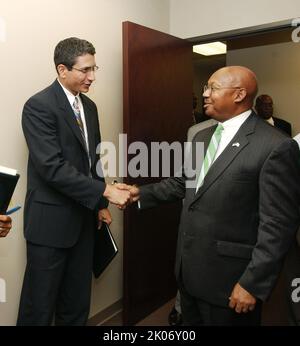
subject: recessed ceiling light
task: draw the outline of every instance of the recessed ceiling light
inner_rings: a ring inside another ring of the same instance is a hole
[[[221,42],[211,42],[213,43],[203,44],[193,46],[193,52],[203,55],[207,56],[214,55],[222,54],[226,54],[227,48],[226,44],[225,44]]]

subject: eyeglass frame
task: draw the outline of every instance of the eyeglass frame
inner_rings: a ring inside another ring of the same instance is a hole
[[[203,88],[203,93],[204,93],[208,90],[210,90],[210,94],[215,91],[223,89],[243,89],[243,87],[222,87],[212,86],[204,85]]]
[[[95,66],[83,68],[81,69],[76,68],[73,66],[72,65],[71,70],[73,69],[77,71],[82,72],[84,74],[91,73],[89,72],[94,72],[94,73],[99,70],[99,67],[95,65]]]

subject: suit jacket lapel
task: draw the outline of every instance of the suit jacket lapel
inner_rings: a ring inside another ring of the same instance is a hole
[[[193,202],[199,199],[220,176],[238,155],[249,143],[248,135],[254,132],[257,119],[253,112],[241,127],[233,138],[222,153],[213,164],[210,168],[204,180],[203,185],[199,189],[197,193],[194,198]],[[239,143],[239,146],[231,146],[235,143]]]
[[[70,127],[74,134],[81,144],[85,152],[86,152],[86,146],[85,144],[75,117],[74,112],[65,94],[58,81],[56,80],[53,84],[54,89],[56,94],[59,108],[63,117]]]

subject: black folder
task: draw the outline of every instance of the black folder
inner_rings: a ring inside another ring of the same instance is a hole
[[[93,270],[95,278],[98,278],[110,263],[115,256],[118,252],[118,249],[110,230],[108,225],[103,222],[101,229],[96,230],[95,237],[95,241],[93,263]]]
[[[19,178],[19,174],[13,175],[12,175],[5,173],[0,172],[0,214],[5,214],[5,211],[6,212],[10,202]]]

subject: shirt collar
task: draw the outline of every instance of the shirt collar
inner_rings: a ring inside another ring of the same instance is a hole
[[[252,112],[252,110],[250,109],[232,118],[221,123],[223,125],[224,129],[224,130],[235,127],[240,127],[246,120],[250,115]]]
[[[79,93],[76,95],[75,95],[68,90],[68,89],[63,86],[59,79],[57,79],[57,80],[61,86],[67,97],[71,105],[73,105],[75,98],[75,97],[80,95]],[[79,98],[80,100],[80,97]]]
[[[273,117],[268,118],[270,119],[266,119],[267,122],[273,126],[274,126],[274,121]]]

